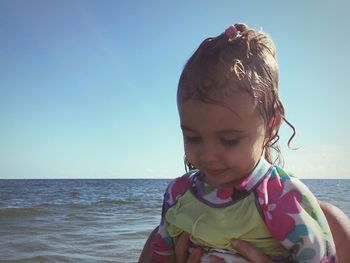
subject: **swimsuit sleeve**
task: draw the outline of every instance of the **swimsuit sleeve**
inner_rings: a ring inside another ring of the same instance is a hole
[[[337,262],[334,243],[327,221],[315,197],[307,187],[298,179],[287,174],[280,167],[275,167],[269,175],[264,178],[257,189],[257,198],[261,212],[268,229],[277,240],[285,247],[289,250],[293,262],[322,263],[330,263]]]
[[[165,217],[167,212],[169,208],[173,206],[176,202],[186,191],[189,188],[191,180],[189,174],[185,174],[185,175],[174,180],[169,184],[165,192],[163,202],[162,212],[161,217],[161,221],[156,234],[152,249],[152,260],[159,262],[168,262],[174,259],[174,249],[173,238],[169,234],[167,228],[167,223]]]

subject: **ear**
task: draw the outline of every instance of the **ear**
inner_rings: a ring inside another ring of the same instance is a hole
[[[269,132],[268,133],[269,139],[271,139],[275,137],[276,136],[284,118],[285,112],[283,105],[280,100],[276,103],[275,102],[274,111],[275,113],[273,117],[269,120],[268,125],[267,127]]]
[[[268,126],[269,130],[278,129],[281,125],[283,117],[282,116],[279,112],[277,115],[272,117],[269,121]]]
[[[272,117],[269,121],[268,124],[268,133],[267,135],[269,139],[270,140],[276,136],[281,125],[283,120],[283,117],[281,113],[277,112],[277,115]]]

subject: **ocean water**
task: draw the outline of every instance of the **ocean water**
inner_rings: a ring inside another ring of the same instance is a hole
[[[0,180],[0,262],[97,262],[114,262],[127,263],[137,262],[141,250],[149,234],[159,222],[163,193],[170,180],[137,179],[133,180],[123,179],[117,180]],[[340,208],[350,217],[350,180],[331,180],[303,180],[320,200],[330,202]]]

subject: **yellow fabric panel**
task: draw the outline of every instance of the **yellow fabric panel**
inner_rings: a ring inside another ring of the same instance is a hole
[[[214,208],[207,205],[193,196],[191,192],[187,191],[182,197],[180,197],[176,204],[168,210],[165,217],[168,225],[168,231],[171,237],[176,237],[185,231],[191,234],[193,243],[201,246],[219,248],[234,251],[230,245],[230,239],[240,239],[251,243],[262,250],[265,254],[287,256],[288,252],[269,232],[256,207],[253,193],[239,201],[229,206],[222,208]]]

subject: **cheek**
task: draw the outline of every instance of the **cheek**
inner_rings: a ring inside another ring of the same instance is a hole
[[[239,147],[227,152],[225,156],[226,157],[226,161],[232,168],[236,169],[238,173],[246,173],[251,171],[259,160],[263,152],[263,140],[255,141],[257,140],[250,140],[246,141],[241,145]]]
[[[187,159],[191,164],[195,166],[195,164],[197,164],[196,152],[196,148],[193,145],[189,144],[184,144],[184,147],[185,155]]]
[[[242,165],[243,165],[250,159],[251,153],[251,149],[242,145],[239,147],[235,148],[231,150],[227,150],[225,156],[226,161],[230,163],[232,165],[239,167]]]
[[[268,140],[267,134],[266,134],[263,130],[260,134],[259,138],[255,141],[254,146],[254,150],[259,153],[261,154]]]
[[[251,147],[250,148],[246,153],[249,160],[250,165],[253,166],[257,163],[263,154],[264,150],[265,137],[264,137],[262,133],[261,136],[256,140],[251,143]]]
[[[238,153],[234,155],[230,155],[226,161],[226,163],[230,168],[233,171],[238,174],[247,174],[252,171],[259,158],[255,158],[254,153],[253,155],[251,151],[243,150]]]

